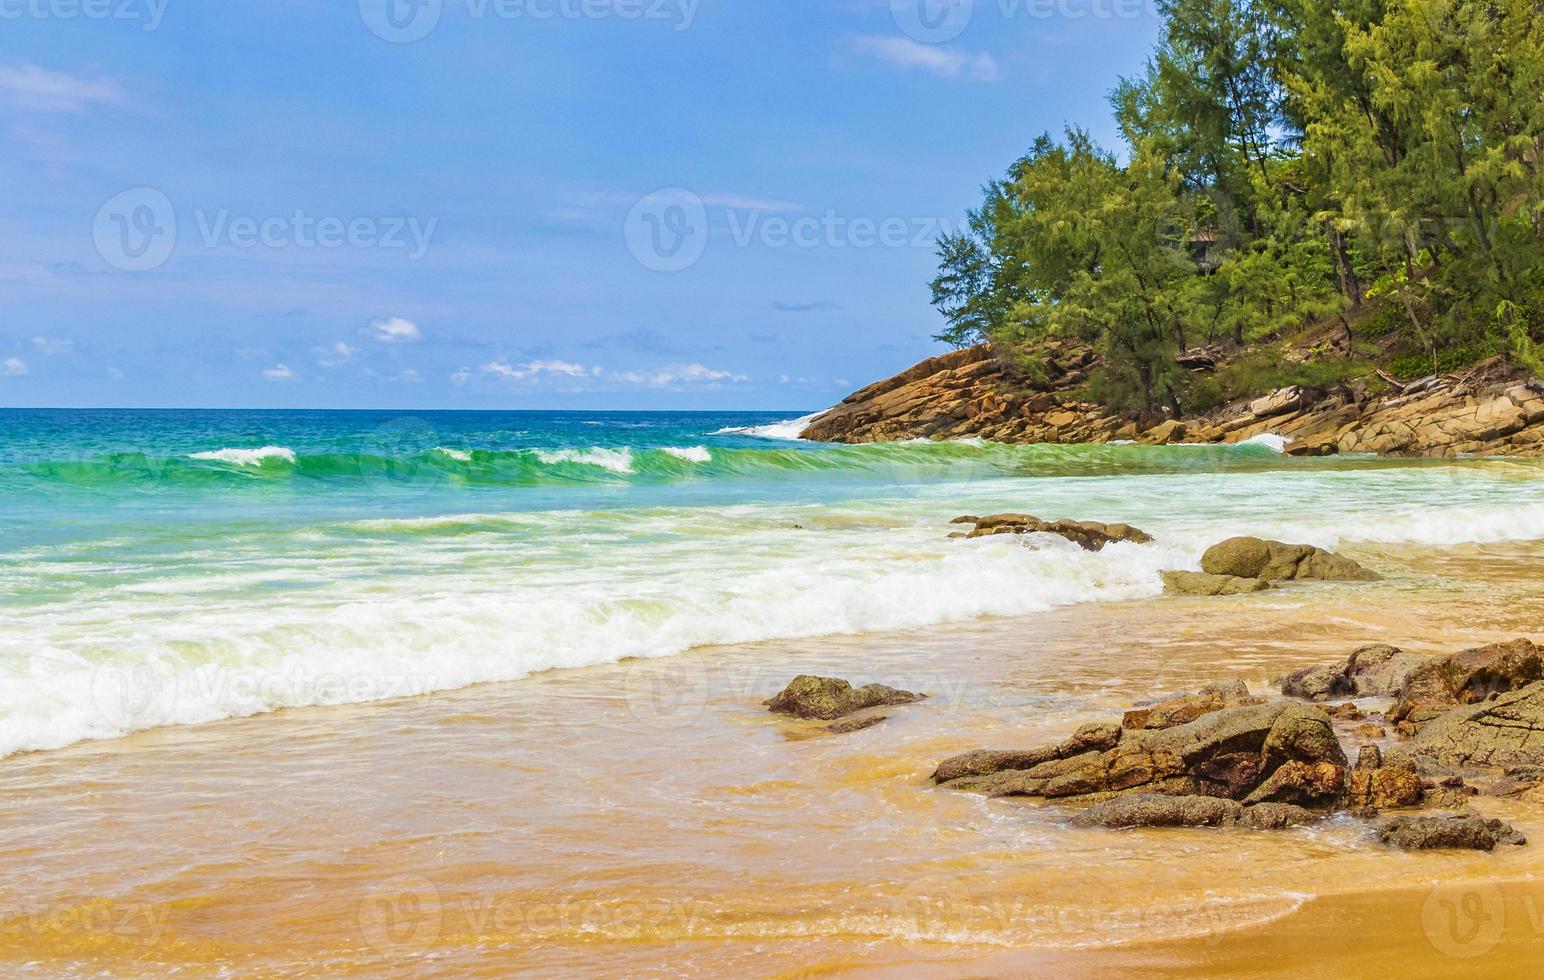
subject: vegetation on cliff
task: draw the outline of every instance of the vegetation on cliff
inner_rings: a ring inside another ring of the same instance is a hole
[[[1141,76],[1120,81],[1110,99],[1127,147],[1120,155],[1100,147],[1081,129],[1037,139],[969,216],[969,231],[941,239],[933,299],[949,323],[941,339],[961,347],[987,341],[1009,350],[1033,349],[1048,337],[1074,338],[1094,345],[1100,359],[1086,389],[1093,400],[1149,418],[1206,410],[1231,396],[1275,383],[1272,342],[1308,326],[1327,339],[1313,364],[1292,367],[1332,382],[1380,365],[1396,377],[1417,377],[1501,355],[1538,373],[1544,367],[1544,105],[1544,2],[1526,0],[1159,0],[1165,23],[1159,46]],[[1197,345],[1220,354],[1233,376],[1194,372],[1175,359]]]

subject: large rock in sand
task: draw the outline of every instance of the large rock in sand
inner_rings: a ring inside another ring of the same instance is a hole
[[[1408,653],[1387,644],[1374,644],[1357,648],[1346,661],[1298,669],[1278,681],[1284,695],[1314,700],[1343,696],[1397,696],[1410,672],[1432,657]]]
[[[1447,849],[1463,849],[1491,851],[1500,844],[1525,845],[1527,839],[1510,825],[1498,820],[1469,816],[1438,815],[1422,816],[1409,815],[1393,818],[1379,828],[1379,837],[1384,843],[1406,850]]]
[[[973,538],[1003,534],[1022,534],[1045,533],[1063,537],[1090,551],[1098,552],[1108,545],[1117,542],[1145,544],[1154,540],[1146,532],[1125,523],[1108,524],[1092,521],[1077,521],[1069,520],[1045,521],[1031,515],[1012,513],[1006,513],[984,517],[961,516],[950,523],[973,524],[974,528],[963,536]]]
[[[1101,802],[1075,815],[1071,821],[1074,826],[1109,829],[1191,827],[1242,827],[1254,829],[1282,829],[1314,822],[1316,815],[1300,807],[1270,803],[1247,807],[1233,800],[1202,796],[1168,796],[1153,794],[1129,794]]]
[[[903,691],[877,684],[871,684],[855,689],[845,680],[802,675],[794,679],[780,694],[765,702],[770,711],[805,719],[833,720],[871,707],[909,704],[925,699],[927,695]]]
[[[1028,768],[985,772],[979,753],[946,761],[936,774],[944,777],[970,768],[972,776],[938,780],[954,788],[1003,795],[1067,798],[1103,793],[1155,792],[1170,795],[1199,795],[1244,800],[1290,763],[1298,763],[1264,799],[1319,806],[1333,804],[1343,795],[1346,760],[1328,715],[1318,708],[1282,702],[1218,710],[1179,726],[1157,730],[1123,730],[1112,748],[1056,757]]]
[[[1310,545],[1295,545],[1252,537],[1235,537],[1215,545],[1206,551],[1202,559],[1202,569],[1206,574],[1272,581],[1303,580],[1346,581],[1374,581],[1381,577],[1348,558]]]
[[[1211,597],[1249,594],[1272,589],[1271,584],[1263,579],[1210,574],[1188,571],[1162,571],[1165,594]]]
[[[1398,692],[1399,702],[1389,719],[1396,722],[1408,718],[1417,707],[1445,707],[1454,705],[1479,703],[1501,694],[1517,690],[1544,678],[1544,651],[1525,638],[1423,660],[1406,673]]]
[[[1506,769],[1544,765],[1544,683],[1534,683],[1520,690],[1504,694],[1484,704],[1453,708],[1425,724],[1411,742],[1401,748],[1400,754],[1417,759],[1427,759],[1448,767],[1492,767]]]

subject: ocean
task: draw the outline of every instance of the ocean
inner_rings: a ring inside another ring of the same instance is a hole
[[[1454,545],[1544,538],[1544,483],[1538,462],[1509,460],[1296,459],[1282,454],[1279,438],[1232,446],[1011,446],[974,441],[837,446],[799,441],[796,413],[659,413],[0,410],[0,756],[292,707],[377,701],[711,646],[886,631],[1159,595],[1161,569],[1195,567],[1204,547],[1236,532],[1325,545]],[[1116,544],[1094,555],[1057,538],[950,540],[952,517],[1011,510],[1045,517],[1131,522],[1157,536],[1155,545]]]

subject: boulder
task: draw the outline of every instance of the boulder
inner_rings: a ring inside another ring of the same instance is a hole
[[[1273,587],[1263,579],[1210,574],[1187,571],[1165,571],[1161,573],[1166,594],[1210,597],[1246,594],[1268,590]]]
[[[1261,830],[1278,830],[1310,824],[1319,819],[1320,815],[1301,807],[1289,804],[1268,802],[1244,807],[1236,825],[1242,827]]]
[[[1243,805],[1233,800],[1202,796],[1168,796],[1143,793],[1123,796],[1099,803],[1073,817],[1071,821],[1074,826],[1108,828],[1163,827],[1214,827],[1236,823],[1243,811]]]
[[[1344,675],[1344,665],[1321,665],[1296,670],[1280,679],[1278,683],[1283,694],[1287,696],[1319,701],[1335,697],[1342,697],[1354,694],[1354,687],[1350,679]]]
[[[1099,802],[1074,816],[1070,822],[1077,827],[1118,829],[1135,828],[1208,827],[1239,827],[1263,830],[1277,830],[1307,824],[1316,819],[1316,815],[1300,807],[1275,803],[1246,806],[1232,800],[1206,796],[1172,796],[1138,792]]]
[[[927,695],[904,691],[877,684],[869,684],[855,690],[846,680],[802,675],[793,680],[783,691],[765,703],[770,711],[805,719],[834,720],[864,709],[873,707],[909,704],[925,699]]]
[[[1294,671],[1277,681],[1284,695],[1312,700],[1344,696],[1368,697],[1375,696],[1397,696],[1410,672],[1433,658],[1408,653],[1387,644],[1374,644],[1355,649],[1346,660],[1338,663],[1308,667]]]
[[[1225,683],[1205,685],[1198,693],[1176,695],[1153,704],[1128,710],[1123,717],[1122,727],[1131,730],[1153,730],[1173,727],[1193,721],[1206,714],[1227,708],[1264,703],[1263,699],[1251,697],[1243,680]]]
[[[1463,849],[1491,851],[1500,844],[1525,845],[1527,839],[1510,825],[1498,820],[1456,815],[1403,815],[1387,821],[1379,827],[1379,837],[1384,843],[1406,850],[1447,849]]]
[[[1404,746],[1404,753],[1416,759],[1426,759],[1443,766],[1454,767],[1485,766],[1506,769],[1517,767],[1544,766],[1544,683],[1535,683],[1516,691],[1504,694],[1487,703],[1452,708],[1422,726],[1411,742]]]
[[[1374,581],[1380,577],[1349,558],[1308,545],[1296,545],[1250,537],[1234,537],[1213,546],[1202,557],[1202,571],[1208,574],[1247,578],[1262,578],[1268,581],[1305,580],[1346,581]]]
[[[1090,724],[1080,728],[1068,739],[1057,745],[1027,750],[977,750],[952,757],[939,764],[931,778],[936,783],[940,784],[971,777],[980,777],[1002,772],[1030,770],[1044,763],[1085,753],[1113,748],[1119,740],[1121,730],[1116,725]]]
[[[1367,745],[1361,749],[1356,766],[1347,776],[1347,805],[1355,811],[1368,812],[1384,809],[1416,806],[1422,802],[1424,794],[1422,779],[1415,769],[1406,765],[1384,766],[1382,752],[1374,745]]]
[[[1410,717],[1416,709],[1478,703],[1500,694],[1514,691],[1544,678],[1544,651],[1524,637],[1515,640],[1462,651],[1451,655],[1428,658],[1407,671],[1398,692],[1399,704],[1390,715],[1390,721],[1419,720]]]
[[[950,523],[973,524],[975,528],[963,536],[970,538],[1007,534],[1047,533],[1063,537],[1090,551],[1100,551],[1109,544],[1119,542],[1146,544],[1154,540],[1147,533],[1125,523],[1107,524],[1091,521],[1075,521],[1069,520],[1045,521],[1031,515],[1010,513],[982,517],[963,516]]]
[[[888,720],[888,715],[882,714],[871,714],[858,717],[844,719],[826,726],[826,731],[835,734],[847,734],[868,729]]]

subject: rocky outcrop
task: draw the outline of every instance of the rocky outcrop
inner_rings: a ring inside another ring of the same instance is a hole
[[[855,689],[845,680],[802,675],[793,680],[783,691],[765,703],[770,711],[803,719],[834,720],[873,707],[909,704],[925,699],[927,695],[903,691],[877,684],[871,684]]]
[[[1318,819],[1317,815],[1303,808],[1285,804],[1265,803],[1247,807],[1233,800],[1203,796],[1167,796],[1151,794],[1132,794],[1104,801],[1076,814],[1071,821],[1074,826],[1112,829],[1198,827],[1241,827],[1255,829],[1279,829],[1308,824]]]
[[[1391,721],[1398,722],[1412,717],[1419,708],[1446,708],[1454,705],[1479,703],[1497,695],[1517,690],[1544,678],[1544,651],[1524,637],[1507,642],[1489,645],[1422,661],[1407,671],[1398,691],[1398,704],[1389,716]]]
[[[1413,807],[1422,803],[1425,794],[1421,776],[1409,765],[1384,766],[1381,751],[1375,746],[1363,746],[1356,765],[1349,775],[1347,806],[1355,812],[1367,813],[1387,809]]]
[[[1031,515],[1008,513],[984,517],[964,516],[955,519],[950,523],[974,525],[971,531],[954,535],[958,537],[975,538],[1004,534],[1021,534],[1044,533],[1064,537],[1088,551],[1098,552],[1109,544],[1119,542],[1146,544],[1153,540],[1151,536],[1141,530],[1124,523],[1106,524],[1098,522],[1065,520],[1045,521]]]
[[[1403,815],[1391,819],[1379,828],[1379,837],[1385,843],[1404,850],[1461,849],[1492,851],[1499,845],[1525,845],[1527,839],[1510,825],[1498,820],[1469,816],[1441,815]]]
[[[1210,575],[1250,579],[1263,579],[1269,582],[1299,580],[1345,581],[1375,581],[1379,576],[1346,557],[1310,545],[1290,544],[1251,537],[1234,537],[1213,546],[1204,553],[1201,563],[1203,572]]]
[[[1346,759],[1333,731],[1331,719],[1320,709],[1284,702],[1227,708],[1171,728],[1120,730],[1112,748],[1080,750],[1065,743],[1053,750],[995,754],[990,760],[978,752],[948,760],[939,767],[934,779],[955,789],[973,790],[995,796],[1030,796],[1060,800],[1114,793],[1150,792],[1165,795],[1201,795],[1251,802],[1281,802],[1302,805],[1333,805],[1344,793]]]
[[[1104,724],[1090,724],[1080,728],[1068,739],[1060,744],[1039,749],[1021,750],[977,750],[947,759],[937,767],[931,778],[935,783],[944,784],[971,777],[979,777],[1004,772],[1028,770],[1050,761],[1067,758],[1092,751],[1103,751],[1114,747],[1119,740],[1120,730],[1119,726]]]
[[[1514,769],[1520,767],[1544,767],[1544,683],[1534,683],[1481,704],[1450,709],[1423,725],[1413,739],[1401,748],[1401,754],[1418,760],[1424,759],[1449,767],[1491,767],[1499,769]]]
[[[1165,594],[1209,597],[1248,594],[1269,590],[1273,587],[1269,582],[1259,578],[1249,578],[1226,575],[1211,575],[1203,572],[1181,571],[1165,571],[1161,573]]]
[[[1237,443],[1269,432],[1287,438],[1286,452],[1299,455],[1354,453],[1446,457],[1463,453],[1525,455],[1544,454],[1544,385],[1496,359],[1475,366],[1461,375],[1439,375],[1406,385],[1370,378],[1325,390],[1286,388],[1191,419],[1166,419],[1145,427],[1079,398],[1076,392],[1098,360],[1091,349],[1056,340],[1040,351],[1041,378],[1016,368],[1009,353],[984,345],[933,357],[898,375],[862,389],[811,421],[803,437],[818,441],[860,443],[923,438],[935,439],[981,437],[1008,443],[1104,443],[1119,440],[1153,444],[1178,442]]]
[[[1334,664],[1303,668],[1289,674],[1278,682],[1284,695],[1312,700],[1324,700],[1332,697],[1347,696],[1365,697],[1397,695],[1410,671],[1433,658],[1408,653],[1387,644],[1374,644],[1358,648],[1344,661]]]
[[[1544,678],[1544,650],[1525,637],[1445,655],[1415,655],[1382,643],[1358,648],[1343,662],[1299,669],[1278,680],[1283,694],[1315,701],[1344,696],[1390,696],[1397,700],[1387,719],[1391,722],[1425,723],[1456,705],[1478,703],[1497,695],[1519,689]]]
[[[1227,708],[1262,704],[1264,699],[1252,697],[1243,681],[1236,681],[1204,685],[1199,692],[1176,695],[1147,706],[1139,706],[1124,713],[1121,727],[1130,730],[1157,730],[1189,723],[1207,714]]]

